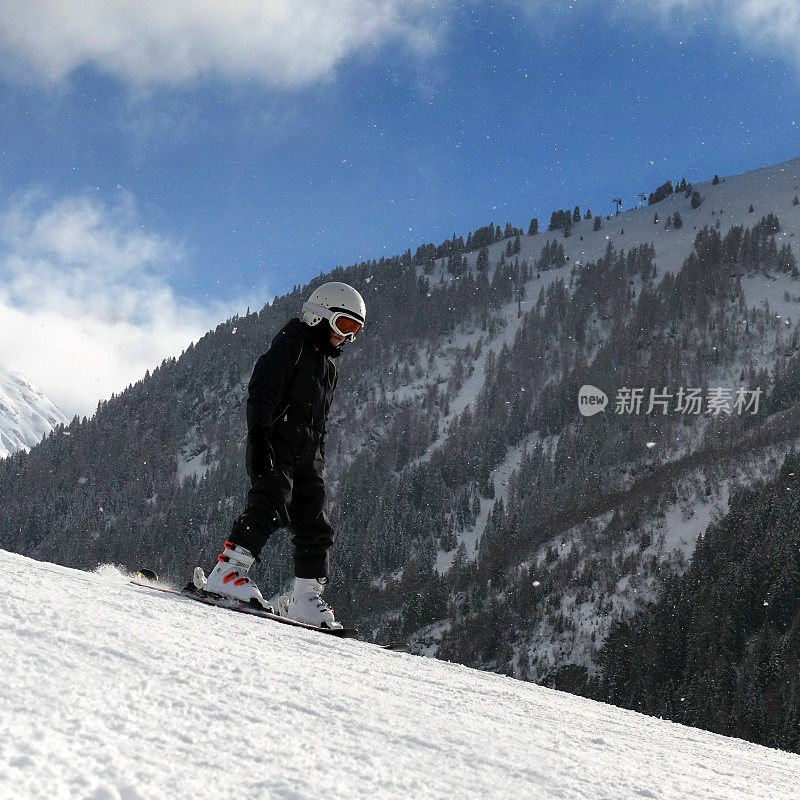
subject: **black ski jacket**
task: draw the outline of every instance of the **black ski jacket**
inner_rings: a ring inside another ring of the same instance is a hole
[[[270,349],[257,360],[248,388],[247,417],[249,444],[257,451],[267,443],[272,444],[276,451],[290,454],[294,463],[312,461],[320,457],[324,459],[326,423],[338,375],[334,359],[342,353],[330,344],[330,327],[323,322],[312,328],[295,317],[274,337]]]

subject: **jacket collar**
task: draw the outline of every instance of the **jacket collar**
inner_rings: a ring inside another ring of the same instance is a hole
[[[273,339],[273,343],[283,336],[300,340],[310,345],[316,350],[332,358],[338,358],[342,353],[341,348],[330,345],[330,327],[324,320],[316,326],[309,326],[298,318],[292,318]]]

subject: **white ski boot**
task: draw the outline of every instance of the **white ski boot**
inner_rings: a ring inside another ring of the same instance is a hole
[[[196,587],[212,594],[238,601],[244,604],[258,604],[266,610],[272,612],[272,608],[264,599],[258,587],[248,576],[249,569],[256,560],[246,548],[226,541],[223,553],[218,556],[218,563],[206,578],[199,567],[195,571],[194,582]]]
[[[290,619],[318,627],[337,628],[344,627],[335,620],[333,609],[320,597],[328,578],[313,578],[309,579],[296,577],[292,593],[288,598],[282,596],[280,605],[282,614]]]

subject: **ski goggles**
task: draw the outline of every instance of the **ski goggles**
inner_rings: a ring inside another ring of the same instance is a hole
[[[359,320],[354,316],[342,309],[332,308],[329,309],[315,303],[307,302],[303,304],[303,309],[327,319],[333,331],[337,334],[350,341],[354,339],[363,326],[363,320]]]

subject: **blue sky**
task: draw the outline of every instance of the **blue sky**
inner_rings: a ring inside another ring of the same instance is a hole
[[[609,214],[614,196],[624,197],[626,207],[667,179],[701,180],[779,162],[800,155],[797,119],[800,114],[800,14],[789,0],[674,0],[549,3],[525,2],[416,4],[398,0],[347,0],[304,4],[177,0],[167,9],[152,0],[87,0],[75,21],[76,0],[0,1],[0,312],[0,363],[28,373],[69,412],[88,413],[99,398],[117,390],[227,316],[262,303],[325,270],[467,232],[490,221],[526,226],[533,215],[546,223],[552,209],[579,205]]]

